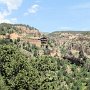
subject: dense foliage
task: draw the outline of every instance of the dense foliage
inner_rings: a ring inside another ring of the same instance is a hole
[[[11,24],[2,23],[1,25],[0,23],[0,35],[4,35],[8,33],[13,33],[15,30]]]
[[[60,60],[60,59],[48,56],[44,56],[35,58],[31,58],[27,57],[21,53],[17,47],[16,46],[8,45],[0,45],[0,90],[89,90],[90,88],[90,73],[87,69],[83,67],[77,66],[74,64],[69,64],[71,63],[65,60]]]
[[[20,33],[19,29],[18,31],[16,27],[17,26],[23,26],[29,29],[30,30],[39,30],[35,28],[28,25],[20,24],[11,24],[5,23],[1,23],[0,26],[0,35],[4,35],[13,33],[14,32]]]

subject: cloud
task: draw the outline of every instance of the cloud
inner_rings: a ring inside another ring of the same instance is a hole
[[[0,13],[0,23],[6,22],[7,23],[11,23],[10,20],[6,19],[5,17],[9,15],[9,12],[5,11],[1,12]]]
[[[16,23],[17,22],[17,18],[11,18],[11,22]]]
[[[20,5],[22,4],[22,0],[0,0],[0,3],[5,5],[6,6],[8,11],[11,12],[13,10],[17,10]]]
[[[86,2],[88,3],[83,3],[72,7],[72,9],[90,9],[90,2]]]
[[[32,5],[28,10],[29,13],[36,13],[38,11],[39,7],[39,5],[35,4],[36,5]]]
[[[0,0],[0,4],[2,4],[4,9],[2,10],[4,11],[0,11],[0,23],[7,22],[5,23],[10,23],[12,20],[11,21],[5,18],[8,18],[6,17],[12,14],[12,11],[17,10],[21,5],[23,0]]]
[[[35,4],[31,6],[27,11],[27,12],[24,13],[24,15],[34,14],[38,12],[40,6],[37,4]]]

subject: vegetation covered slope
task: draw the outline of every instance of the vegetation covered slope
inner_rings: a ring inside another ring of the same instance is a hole
[[[72,61],[65,59],[58,57],[52,57],[49,55],[43,55],[39,56],[37,51],[38,51],[39,47],[38,49],[35,45],[33,45],[27,42],[26,43],[19,39],[15,40],[10,39],[6,38],[4,38],[0,40],[0,90],[90,90],[90,67],[87,68],[87,66],[90,66],[90,58],[86,58],[88,62],[86,62],[85,60],[84,65],[79,64],[78,66],[76,63],[71,63]],[[67,52],[69,47],[67,47],[67,43],[65,43],[62,45],[58,44],[55,42],[57,39],[55,36],[59,37],[56,35],[56,33],[54,37],[49,39],[48,44],[49,44],[51,48],[58,48],[58,49],[62,55],[62,57],[65,53],[67,56]],[[2,24],[1,25],[0,27],[2,27],[0,30],[1,35],[3,35],[9,33],[9,34],[15,32],[14,31],[16,32],[20,34],[21,34],[16,28],[18,25],[4,24],[6,25]],[[60,38],[65,39],[65,37],[61,36],[58,38],[61,42]],[[77,47],[77,44],[73,45],[72,50],[76,45]],[[86,41],[84,45],[83,43],[84,47],[86,45]],[[23,27],[20,23],[19,27],[20,25]],[[88,42],[88,46],[89,48],[89,44]],[[82,61],[82,57],[80,60]],[[30,28],[29,26],[26,27]],[[22,33],[24,31],[23,29]],[[33,28],[29,29],[30,30]],[[71,46],[71,41],[70,44]],[[71,54],[74,55],[76,54]],[[15,30],[13,31],[11,30]],[[56,39],[53,39],[54,38]]]
[[[35,28],[28,25],[22,24],[13,24],[5,23],[1,23],[0,26],[0,35],[6,35],[7,33],[10,34],[15,32],[21,34],[22,32],[23,31],[24,31],[24,33],[28,31],[29,30],[37,30],[37,31],[39,30]],[[23,30],[24,28],[26,30]],[[18,27],[19,27],[19,28],[18,29]],[[22,27],[22,28],[21,29],[21,27]],[[28,30],[27,31],[27,29],[28,29]]]
[[[90,88],[90,73],[86,68],[79,66],[74,65],[76,64],[72,64],[66,60],[56,58],[48,56],[43,56],[35,58],[30,58],[22,54],[16,46],[8,45],[0,45],[0,90],[89,90]]]

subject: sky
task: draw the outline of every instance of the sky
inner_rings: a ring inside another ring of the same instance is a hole
[[[29,25],[35,27],[41,31],[42,32],[47,32],[60,31],[73,30],[77,30],[81,31],[88,30],[89,32],[90,28],[90,0],[0,0],[0,23],[11,23],[24,24]]]

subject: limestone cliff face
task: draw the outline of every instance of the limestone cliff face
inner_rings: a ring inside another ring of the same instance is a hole
[[[4,23],[0,24],[0,35],[4,35],[4,36],[8,34],[11,35],[12,39],[14,35],[15,36],[17,37],[18,36],[14,34],[22,35],[24,37],[27,35],[33,37],[40,37],[41,35],[41,34],[38,29],[37,29],[34,27],[28,26],[30,25],[20,24],[13,24]],[[1,36],[0,36],[1,39],[3,37]],[[13,34],[13,35],[10,34],[14,33]]]
[[[34,27],[28,26],[30,25],[20,24],[13,24],[4,23],[0,24],[0,39],[10,39],[15,40],[19,39],[24,42],[28,42],[35,45],[39,47],[41,46],[40,38],[41,36],[41,32],[37,29]]]
[[[20,30],[22,34],[23,33],[28,34],[35,37],[40,37],[41,35],[41,34],[38,29],[26,27],[27,26],[16,26],[17,30]]]

